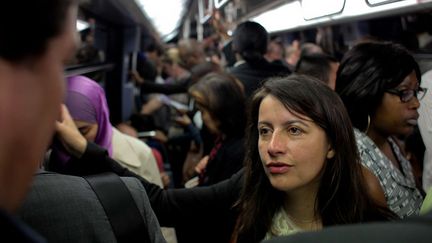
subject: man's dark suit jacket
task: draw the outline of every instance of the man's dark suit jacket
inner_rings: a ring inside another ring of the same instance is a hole
[[[51,172],[40,171],[35,177],[31,189],[17,215],[32,228],[43,236],[50,242],[70,243],[77,242],[99,242],[103,243],[112,242],[117,242],[111,226],[103,207],[94,191],[85,179],[81,177],[64,175]],[[165,241],[161,233],[158,221],[152,210],[146,193],[141,183],[136,178],[120,178],[129,190],[147,227],[141,231],[144,234],[148,234],[150,241],[153,242],[164,243]]]
[[[245,62],[241,64],[230,69],[230,73],[234,76],[241,81],[244,87],[245,95],[247,98],[252,96],[253,93],[262,86],[262,85],[268,78],[282,76],[286,76],[292,73],[290,71],[286,66],[275,64],[267,62],[263,57],[262,59],[253,64]]]

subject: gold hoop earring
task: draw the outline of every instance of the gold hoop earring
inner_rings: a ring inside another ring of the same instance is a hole
[[[366,134],[368,132],[370,125],[370,115],[368,115],[367,118],[368,119],[367,126],[364,133]]]

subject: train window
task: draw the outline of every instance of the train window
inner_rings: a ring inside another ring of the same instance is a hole
[[[179,1],[163,0],[157,0],[159,1],[151,0],[136,0],[137,4],[150,20],[161,36],[163,38],[176,31],[179,25],[180,25],[181,19],[185,11],[185,4],[186,0]],[[165,9],[162,12],[161,9]]]
[[[230,1],[228,0],[214,0],[215,6],[215,8],[219,9],[221,7],[228,2]]]
[[[344,8],[345,0],[302,0],[301,2],[303,13],[304,19],[308,20],[317,18],[334,14],[342,12],[343,8]]]
[[[89,23],[85,21],[81,20],[78,19],[76,25],[76,27],[79,32],[84,30],[90,27]]]
[[[366,1],[369,5],[374,6],[390,3],[396,2],[398,1],[402,1],[400,0],[366,0]]]
[[[209,20],[211,16],[213,9],[213,0],[199,0],[198,4],[199,16],[199,17],[201,24],[203,24]]]
[[[276,32],[298,27],[304,24],[305,22],[301,12],[301,6],[298,0],[293,2],[287,3],[281,6],[263,13],[257,16],[252,18],[252,20],[259,23],[264,26],[269,33]],[[280,21],[282,19],[285,21]]]

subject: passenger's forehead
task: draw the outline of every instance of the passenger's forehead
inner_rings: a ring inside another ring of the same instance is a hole
[[[306,115],[298,112],[293,109],[287,104],[285,104],[279,100],[279,99],[272,95],[266,95],[268,96],[264,97],[259,106],[259,116],[265,113],[270,111],[270,112],[274,111],[276,106],[277,107],[282,108],[279,112],[284,113],[289,113],[291,117],[295,117],[301,120],[308,121],[312,121],[312,119]],[[278,114],[281,115],[283,114]]]
[[[419,81],[414,70],[409,74],[408,74],[398,86],[398,87],[402,86],[406,86],[419,85]]]

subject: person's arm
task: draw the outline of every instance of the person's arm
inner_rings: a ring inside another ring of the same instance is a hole
[[[202,142],[201,133],[200,135],[200,130],[194,125],[192,121],[186,113],[183,113],[175,118],[175,121],[179,124],[185,128],[187,134],[190,136],[197,146],[201,146]]]
[[[141,94],[158,93],[168,94],[187,93],[188,84],[187,82],[170,84],[162,84],[150,82],[144,82],[140,84],[140,86]]]
[[[66,106],[62,103],[60,112],[61,116],[61,120],[55,122],[56,135],[61,142],[64,147],[70,155],[75,157],[80,158],[84,152],[87,146],[87,141],[81,134],[77,128]]]
[[[387,207],[387,201],[383,190],[381,185],[379,181],[373,173],[369,171],[369,169],[364,166],[361,166],[364,179],[366,187],[368,191],[369,196],[378,204],[383,207]]]
[[[85,150],[78,146],[81,143],[73,143],[79,140],[73,136],[82,136],[73,123],[66,122],[66,126],[61,126],[60,134],[69,135],[61,138],[64,143],[68,144],[68,148],[79,152],[74,160],[69,162],[66,169],[67,173],[78,175],[83,175],[107,172],[113,172],[120,176],[134,177],[140,180],[146,190],[152,206],[162,226],[187,226],[193,229],[200,229],[201,233],[211,231],[219,231],[222,238],[228,239],[234,226],[237,215],[237,210],[234,206],[239,197],[242,184],[243,171],[239,172],[229,179],[209,187],[186,189],[179,189],[165,190],[123,167],[109,156],[106,150],[91,142],[86,143]],[[66,109],[63,122],[71,119]]]
[[[87,174],[107,172],[113,172],[120,176],[134,177],[140,180],[146,190],[153,209],[158,218],[161,226],[177,226],[187,223],[192,225],[199,222],[203,223],[209,217],[214,220],[224,222],[231,215],[235,214],[233,206],[238,199],[240,193],[242,180],[243,170],[237,173],[229,179],[209,187],[185,189],[162,189],[157,185],[149,182],[145,179],[123,167],[118,163],[107,155],[106,151],[93,143],[88,143],[87,149],[80,159],[71,164],[68,169],[74,174]]]

